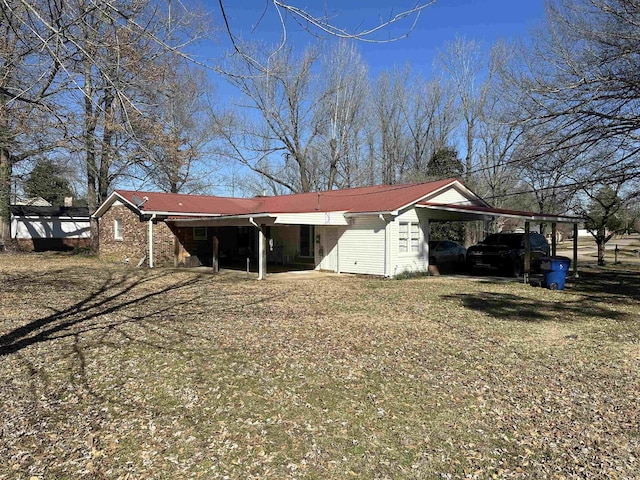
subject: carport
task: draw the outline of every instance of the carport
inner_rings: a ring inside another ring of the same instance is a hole
[[[238,246],[234,239],[242,237],[250,242],[243,246],[248,249],[237,258],[243,261],[257,260],[258,280],[266,278],[268,261],[274,264],[301,267],[306,270],[307,260],[313,260],[313,255],[304,254],[301,247],[298,255],[280,251],[277,240],[286,240],[286,245],[307,243],[307,247],[313,252],[315,241],[313,237],[313,228],[320,225],[324,226],[347,225],[344,216],[323,212],[320,215],[314,212],[302,215],[294,214],[276,214],[236,215],[202,218],[179,218],[167,219],[167,222],[176,227],[187,227],[195,231],[201,228],[215,231],[208,239],[207,254],[214,272],[219,272],[221,257],[229,248],[237,250]],[[246,233],[235,236],[224,234],[233,230]]]
[[[244,258],[254,258],[257,243],[258,275],[259,279],[264,278],[266,272],[267,250],[267,228],[274,225],[274,219],[267,215],[238,215],[236,216],[224,216],[212,218],[188,219],[172,219],[167,221],[176,227],[190,227],[196,231],[200,228],[208,229],[213,228],[215,233],[207,238],[210,243],[206,248],[211,257],[211,266],[214,272],[218,272],[220,267],[220,253],[228,248],[223,242],[225,238],[230,236],[224,232],[236,230],[236,238],[245,237],[244,230],[248,229],[252,232],[257,232],[257,239],[254,234],[248,244],[243,246],[234,242],[234,249],[246,248]]]
[[[488,221],[493,218],[504,217],[524,220],[525,228],[525,245],[524,272],[523,281],[528,284],[531,270],[531,252],[528,235],[531,230],[531,224],[550,223],[552,228],[551,241],[551,255],[555,257],[557,246],[557,224],[562,223],[573,224],[573,254],[572,265],[574,278],[578,278],[578,256],[577,252],[578,224],[585,220],[580,217],[529,212],[470,205],[454,204],[439,204],[427,202],[420,202],[416,204],[416,208],[428,209],[430,220],[441,221]]]

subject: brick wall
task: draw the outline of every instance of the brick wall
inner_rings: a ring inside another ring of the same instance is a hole
[[[123,262],[126,258],[131,263],[135,265],[147,254],[147,221],[141,221],[139,216],[128,207],[124,205],[113,205],[99,220],[100,257],[110,261]],[[122,219],[122,240],[115,239],[114,234],[115,219]]]
[[[101,257],[111,261],[122,262],[126,259],[136,266],[140,260],[148,255],[148,220],[140,218],[138,214],[125,205],[113,205],[99,220],[100,253]],[[161,267],[171,267],[176,265],[176,242],[175,235],[167,224],[162,219],[153,221],[153,256],[154,266]],[[122,240],[115,239],[114,228],[116,219],[122,219]],[[144,265],[149,265],[149,259],[145,258]]]
[[[61,251],[71,251],[73,250],[89,248],[90,244],[90,238],[37,238],[35,239],[17,239],[16,242],[18,250],[24,252]]]
[[[153,238],[154,242],[153,249],[154,266],[162,267],[175,266],[177,265],[176,256],[176,239],[174,234],[168,225],[164,221],[160,220],[158,221],[154,221],[153,230]]]

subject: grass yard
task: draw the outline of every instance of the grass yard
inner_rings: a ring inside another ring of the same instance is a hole
[[[214,276],[188,271],[135,269],[72,256],[0,255],[0,479],[253,479],[598,478],[640,478],[640,266],[585,267],[580,281],[560,293],[513,283],[446,277],[430,277],[398,281],[351,276],[271,277],[261,283],[238,276]]]

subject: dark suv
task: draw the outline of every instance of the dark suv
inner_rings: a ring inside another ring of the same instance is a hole
[[[490,235],[484,240],[478,244],[470,247],[467,251],[467,263],[470,273],[482,269],[496,269],[514,276],[518,276],[524,271],[524,247],[525,233],[499,233]],[[530,233],[531,270],[540,271],[540,259],[549,255],[549,245],[544,236],[538,233]]]

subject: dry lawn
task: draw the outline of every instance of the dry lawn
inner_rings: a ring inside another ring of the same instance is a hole
[[[71,256],[0,255],[0,479],[247,479],[602,478],[640,478],[640,267],[588,268],[561,293],[510,282],[431,277],[399,281],[349,276],[268,278],[264,283],[235,276],[216,276],[188,271],[134,269]]]

